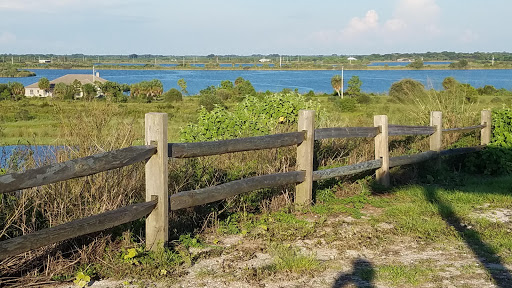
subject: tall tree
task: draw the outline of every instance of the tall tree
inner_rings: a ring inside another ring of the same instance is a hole
[[[25,89],[23,84],[18,82],[9,82],[10,88],[12,92],[13,96],[20,96],[24,95]]]
[[[96,87],[93,84],[87,83],[82,86],[83,96],[84,100],[89,101],[91,101],[96,97],[97,93]]]
[[[39,79],[38,84],[38,88],[47,92],[50,90],[50,83],[48,79],[44,77],[43,77]]]
[[[188,95],[187,86],[187,85],[186,81],[182,78],[180,79],[179,79],[177,83],[180,88],[181,88],[181,92]]]
[[[347,93],[352,96],[358,96],[361,92],[362,81],[361,81],[359,77],[354,75],[354,76],[351,77],[348,82],[348,86]]]
[[[342,85],[342,79],[340,75],[334,75],[331,79],[331,84],[333,88],[338,94],[338,96],[342,96],[340,97],[343,98],[343,95],[340,95],[340,92]]]

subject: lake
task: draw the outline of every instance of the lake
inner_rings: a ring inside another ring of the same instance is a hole
[[[330,81],[333,75],[342,73],[341,71],[329,70],[294,71],[282,70],[114,70],[97,68],[101,78],[121,83],[131,84],[146,80],[159,79],[163,84],[165,90],[172,88],[179,88],[177,84],[178,79],[184,78],[187,83],[189,94],[196,94],[201,90],[211,85],[218,86],[222,80],[229,80],[233,81],[239,76],[251,81],[257,91],[267,91],[278,92],[284,88],[297,89],[302,93],[312,90],[318,93],[332,93]],[[392,83],[405,78],[410,78],[420,81],[428,88],[442,89],[442,80],[450,75],[462,83],[468,83],[475,87],[481,87],[485,85],[492,85],[498,88],[512,89],[512,69],[504,70],[372,70],[350,71],[344,70],[345,86],[352,75],[359,76],[363,84],[361,88],[364,92],[373,93],[387,93]],[[19,78],[0,78],[0,83],[7,83],[11,81],[18,81],[26,86],[36,82],[43,76],[51,80],[69,74],[90,74],[93,70],[45,69],[32,69],[38,76]]]
[[[9,146],[0,146],[0,168],[6,167],[8,161],[12,161],[15,159],[9,159],[13,154],[17,156],[18,163],[22,162],[25,157],[33,156],[35,161],[38,162],[47,160],[51,159],[55,159],[55,153],[57,149],[64,149],[63,147],[44,145],[13,145]]]

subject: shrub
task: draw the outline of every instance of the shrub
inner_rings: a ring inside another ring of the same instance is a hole
[[[342,112],[352,112],[356,110],[357,101],[353,98],[345,98],[343,99],[337,99],[337,101],[335,103],[337,107],[341,109]]]
[[[479,153],[471,156],[466,163],[468,169],[473,172],[483,173],[492,175],[499,174],[512,174],[512,111],[509,107],[492,111],[492,135],[491,142],[486,149]]]
[[[183,96],[181,92],[175,88],[172,88],[163,94],[163,98],[165,102],[174,102],[181,101],[183,100]]]
[[[210,111],[203,107],[199,114],[198,120],[198,124],[191,124],[181,130],[181,140],[186,142],[209,141],[267,134],[276,129],[278,125],[296,123],[298,118],[298,111],[301,109],[315,109],[315,104],[311,101],[307,101],[303,95],[292,93],[288,94],[276,93],[261,98],[254,96],[249,96],[242,102],[237,105],[232,112],[217,106]]]
[[[418,81],[411,79],[404,79],[399,81],[392,84],[389,91],[389,96],[403,103],[406,102],[412,102],[419,98],[424,98],[426,95],[426,93],[424,85]]]
[[[355,97],[355,98],[357,102],[357,103],[362,104],[369,104],[371,101],[372,100],[370,96],[366,94],[360,94],[359,96]]]
[[[217,97],[224,101],[232,98],[233,94],[232,90],[221,88],[222,89],[217,89],[216,92]]]
[[[210,111],[214,110],[215,107],[221,107],[225,108],[225,106],[222,100],[214,93],[209,93],[205,94],[201,94],[199,101],[199,106],[205,109],[207,110],[205,111]]]

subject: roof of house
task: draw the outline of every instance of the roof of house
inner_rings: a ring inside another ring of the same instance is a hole
[[[56,84],[60,83],[64,83],[68,85],[72,84],[75,79],[81,82],[82,85],[87,83],[94,84],[95,81],[102,83],[104,83],[108,81],[98,76],[94,76],[92,74],[68,74],[53,80],[49,82],[52,87]],[[26,86],[26,88],[38,88],[38,82]],[[93,76],[95,80],[93,82]]]

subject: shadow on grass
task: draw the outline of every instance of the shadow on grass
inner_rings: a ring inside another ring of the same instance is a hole
[[[453,207],[448,203],[443,202],[438,196],[436,187],[430,186],[424,186],[424,192],[425,196],[428,201],[436,206],[440,215],[446,223],[453,227],[466,244],[472,251],[476,258],[486,270],[497,286],[498,287],[511,287],[512,283],[512,276],[509,270],[504,266],[500,256],[496,255],[492,247],[483,241],[478,231],[466,227],[454,211]]]
[[[331,288],[341,288],[353,284],[358,288],[363,287],[375,287],[372,283],[375,276],[375,271],[372,264],[367,259],[358,258],[353,261],[353,269],[352,273],[339,274]]]

